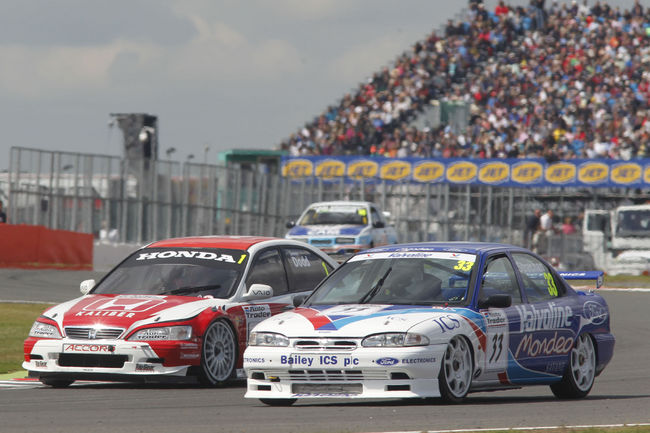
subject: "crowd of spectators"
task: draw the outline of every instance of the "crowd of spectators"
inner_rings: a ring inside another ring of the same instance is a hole
[[[629,159],[650,157],[650,7],[644,8],[638,0],[629,11],[597,0],[565,3],[531,0],[529,6],[511,6],[501,0],[494,10],[488,10],[480,0],[470,0],[462,20],[448,20],[443,34],[435,31],[397,58],[391,66],[382,69],[281,144],[292,155],[367,155],[391,157],[443,157],[496,158],[542,157],[550,161],[577,158],[596,158]],[[450,125],[416,128],[411,121],[433,101],[466,104],[470,114],[466,127],[457,130]]]

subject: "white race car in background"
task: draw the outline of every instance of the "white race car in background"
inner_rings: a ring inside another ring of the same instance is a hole
[[[339,254],[352,253],[373,247],[397,243],[397,237],[395,229],[386,220],[384,215],[374,203],[363,201],[332,201],[313,203],[304,211],[297,222],[291,221],[287,223],[288,232],[285,238],[301,241],[312,245],[330,254]]]

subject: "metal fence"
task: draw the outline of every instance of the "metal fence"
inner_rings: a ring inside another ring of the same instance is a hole
[[[577,217],[583,208],[609,209],[623,203],[648,200],[648,193],[636,190],[548,188],[529,189],[463,185],[456,186],[443,183],[419,184],[406,182],[325,180],[317,178],[292,179],[249,169],[185,162],[138,160],[128,160],[113,156],[49,151],[14,147],[11,151],[9,173],[0,173],[0,188],[9,193],[8,213],[11,223],[41,225],[51,228],[90,233],[116,242],[141,243],[163,238],[192,235],[223,234],[284,236],[286,222],[296,218],[310,202],[329,200],[371,200],[391,214],[389,220],[395,225],[400,241],[445,240],[496,241],[522,245],[525,220],[534,208],[553,209],[558,218]],[[581,246],[580,238],[562,236],[545,244],[542,254],[566,257]]]

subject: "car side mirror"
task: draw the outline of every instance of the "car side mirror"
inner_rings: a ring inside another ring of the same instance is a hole
[[[294,307],[298,307],[306,300],[309,295],[298,295],[294,297],[293,298],[293,305]]]
[[[95,286],[96,282],[94,279],[87,279],[89,280],[85,280],[80,283],[80,292],[84,295],[88,294],[93,287]]]
[[[382,221],[376,221],[372,223],[372,226],[377,229],[382,229],[387,225]]]
[[[266,299],[273,296],[273,290],[271,286],[264,284],[252,284],[245,295],[244,294],[243,299],[249,301]]]
[[[486,309],[491,307],[498,308],[506,308],[511,306],[512,302],[512,297],[507,294],[495,294],[486,298],[480,299],[477,306],[481,309]]]
[[[286,228],[290,229],[292,228],[297,224],[293,221],[288,221],[286,224]]]

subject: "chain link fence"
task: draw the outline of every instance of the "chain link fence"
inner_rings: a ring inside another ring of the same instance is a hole
[[[621,204],[648,200],[648,194],[642,191],[615,189],[540,188],[532,189],[434,183],[429,184],[316,178],[290,179],[256,170],[196,163],[137,159],[131,160],[105,155],[59,152],[13,147],[9,173],[0,173],[0,187],[10,199],[7,208],[11,223],[41,225],[46,227],[94,234],[98,239],[121,243],[143,243],[169,237],[221,234],[284,236],[286,221],[296,220],[306,206],[315,201],[342,200],[372,200],[390,215],[389,220],[395,225],[400,242],[433,240],[502,242],[524,245],[525,218],[535,209],[552,209],[560,222],[567,215],[575,219],[586,208],[609,209]],[[540,254],[559,257],[566,262],[579,260],[572,256],[583,253],[580,235],[557,236],[540,246]]]

